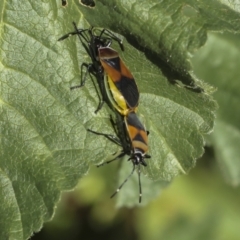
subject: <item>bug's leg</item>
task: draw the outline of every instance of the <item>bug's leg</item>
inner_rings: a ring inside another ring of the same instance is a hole
[[[87,129],[88,131],[97,135],[103,136],[105,137],[116,144],[120,146],[121,146],[121,142],[120,141],[116,136],[109,134],[101,133],[94,131],[90,129]],[[97,167],[104,166],[102,165],[108,164],[123,157],[126,154],[122,149],[121,152],[117,154],[114,158],[108,161],[106,161],[102,163],[97,165]],[[113,154],[114,155],[117,153]]]
[[[82,87],[83,85],[84,87],[87,77],[87,76],[90,72],[91,74],[92,64],[83,63],[81,66],[81,80],[80,85],[75,85],[77,86],[70,87],[70,91],[71,90]],[[86,67],[87,69],[87,70],[83,76],[82,72],[83,74],[83,67]]]
[[[126,153],[121,150],[121,151],[122,152],[118,153],[117,154],[118,155],[113,158],[114,159],[109,160],[97,165],[97,167],[100,167],[110,163],[117,160],[121,159],[125,154]],[[115,152],[113,155],[116,155],[116,154]]]
[[[111,134],[107,134],[94,131],[90,129],[88,129],[86,130],[94,134],[106,137],[107,138],[111,141],[120,146],[121,146],[121,143],[119,139],[115,136]]]
[[[96,79],[97,77],[97,82],[99,87],[98,89],[95,83],[96,82],[92,80],[96,91],[99,99],[99,104],[97,108],[94,113],[97,114],[97,113],[103,106],[105,101],[104,100],[104,91],[105,93],[103,82],[104,80],[103,79],[104,75],[99,73],[98,73],[96,74],[95,75]],[[100,93],[99,91],[100,88]]]
[[[97,87],[94,80],[92,78],[92,73],[94,76],[96,75],[93,67],[93,64],[83,63],[81,66],[81,80],[80,84],[69,88],[72,90],[78,88],[80,88],[84,86],[87,79],[87,75],[89,74],[93,83],[95,89],[97,93],[99,100],[99,104],[95,112],[96,113],[101,109],[104,103],[104,101],[101,96]],[[84,66],[85,67],[87,69],[84,75],[83,71]],[[100,91],[102,92],[101,88]],[[100,88],[102,87],[100,86],[99,86]]]
[[[110,113],[110,120],[111,124],[113,127],[116,134],[117,135],[118,134],[117,129],[117,124],[118,123],[114,122],[113,117]]]
[[[102,106],[103,108],[104,102],[103,100],[100,100],[100,102],[97,108],[94,112],[96,115],[98,111],[101,110]]]

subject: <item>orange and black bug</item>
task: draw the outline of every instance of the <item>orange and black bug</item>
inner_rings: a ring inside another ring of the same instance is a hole
[[[142,192],[140,176],[141,171],[140,168],[141,165],[146,166],[145,158],[150,158],[150,155],[146,154],[148,150],[148,130],[147,132],[137,116],[135,112],[129,112],[126,116],[122,116],[117,113],[117,123],[112,123],[115,128],[118,137],[113,135],[96,132],[89,129],[87,130],[95,134],[104,136],[112,141],[122,147],[121,152],[115,158],[111,160],[98,165],[98,167],[102,166],[111,162],[117,160],[125,155],[129,155],[130,156],[128,160],[131,160],[133,164],[133,168],[131,172],[127,178],[123,182],[112,195],[111,198],[115,196],[132,175],[135,170],[136,166],[138,166],[139,191],[139,203],[141,202],[142,196]]]
[[[99,86],[101,92],[102,98],[98,107],[95,112],[99,111],[103,105],[104,101],[109,102],[111,106],[121,113],[122,115],[126,115],[130,111],[135,111],[138,105],[139,97],[139,92],[134,78],[129,70],[123,62],[119,56],[118,52],[111,48],[112,40],[117,41],[121,49],[124,50],[122,42],[119,38],[106,29],[101,30],[101,31],[98,35],[94,33],[98,30],[92,27],[88,29],[78,29],[75,23],[73,23],[76,30],[65,35],[58,39],[59,41],[63,40],[72,35],[78,35],[79,38],[90,57],[91,57],[92,63],[88,64],[83,62],[81,70],[84,66],[88,69],[85,75],[82,75],[81,82],[78,86],[71,87],[71,89],[82,87],[85,83],[87,74],[91,73],[96,76]]]

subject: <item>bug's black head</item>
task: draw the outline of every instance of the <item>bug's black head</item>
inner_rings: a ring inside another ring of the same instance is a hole
[[[104,28],[101,32],[98,32],[99,29],[92,27],[88,29],[88,41],[85,42],[87,42],[88,46],[88,52],[91,57],[94,63],[95,61],[97,62],[99,61],[98,56],[98,49],[102,47],[106,47],[110,46],[112,42],[111,38],[102,36],[104,35],[101,33],[104,32]],[[86,40],[86,38],[84,39]]]
[[[147,166],[147,163],[145,161],[145,154],[144,156],[142,152],[135,152],[130,156],[129,160],[130,160],[132,161],[134,165],[138,165],[140,164],[144,166]],[[149,158],[149,155],[147,155],[147,158]]]
[[[90,27],[88,32],[90,37],[90,41],[93,46],[94,44],[96,48],[105,47],[110,46],[112,42],[112,39],[110,37],[104,36],[103,35],[103,34],[105,30],[106,29],[104,29],[99,32],[99,29],[92,27]]]
[[[109,45],[109,41],[106,40],[108,39],[101,38],[98,36],[94,36],[93,39],[93,43],[96,49],[98,49],[102,47],[105,47]]]

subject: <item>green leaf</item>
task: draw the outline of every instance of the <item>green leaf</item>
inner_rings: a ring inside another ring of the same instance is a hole
[[[240,85],[239,78],[240,72],[239,68],[240,60],[240,49],[239,45],[240,39],[240,35],[223,34],[225,35],[210,35],[206,46],[200,51],[196,55],[193,60],[194,65],[197,75],[205,79],[210,83],[219,88],[218,91],[214,94],[219,104],[219,109],[217,112],[217,119],[215,129],[210,140],[214,147],[216,156],[221,169],[226,181],[235,186],[239,185],[240,181],[240,166],[239,162],[240,151],[239,147],[240,143],[240,114],[239,110],[240,98]]]
[[[36,1],[29,0],[23,2],[10,0],[0,5],[1,15],[0,64],[1,98],[0,119],[1,129],[0,184],[0,239],[26,239],[34,232],[39,230],[45,221],[50,220],[53,215],[55,206],[59,199],[61,191],[73,189],[81,177],[87,173],[90,164],[102,161],[119,148],[108,140],[88,133],[87,128],[108,133],[114,133],[109,120],[109,113],[113,114],[106,105],[97,115],[93,114],[99,102],[96,90],[90,80],[86,82],[86,87],[70,92],[69,87],[79,84],[80,78],[80,64],[91,61],[78,39],[73,37],[63,42],[57,42],[57,39],[67,32],[72,31],[71,21],[75,20],[79,27],[85,28],[89,26],[85,19],[96,13],[96,21],[100,16],[97,11],[101,11],[101,18],[103,22],[110,17],[111,25],[116,29],[125,13],[123,8],[114,8],[123,15],[109,15],[109,7],[97,3],[95,9],[89,9],[88,15],[85,14],[86,8],[79,8],[78,1],[69,3],[67,8],[62,8],[60,2]],[[173,35],[174,25],[181,30],[183,22],[179,22],[180,26],[176,25],[182,15],[185,21],[184,13],[179,13],[179,5],[165,4],[168,13],[166,18],[159,18],[158,23],[172,24],[173,29],[169,32],[165,31],[162,39],[156,29],[157,12],[164,7],[160,4],[151,8],[156,12],[149,15],[152,22],[150,33],[141,31],[136,25],[132,25],[130,16],[128,21],[131,28],[127,28],[127,18],[119,31],[129,36],[132,31],[141,44],[152,42],[145,52],[140,51],[140,45],[135,45],[136,49],[124,41],[126,51],[120,54],[135,77],[141,93],[139,114],[149,130],[149,153],[153,157],[148,160],[148,167],[142,170],[149,179],[142,177],[143,189],[145,193],[145,204],[157,195],[164,184],[154,184],[148,179],[161,182],[170,182],[176,175],[188,172],[203,153],[203,135],[212,130],[216,105],[212,98],[207,93],[211,89],[207,87],[205,93],[197,93],[169,83],[169,76],[173,73],[168,68],[164,71],[158,68],[145,54],[149,50],[157,57],[165,43],[169,42],[172,47],[164,49],[162,62],[171,53],[170,69],[176,72],[188,82],[189,67],[188,54],[184,49],[184,41],[191,42],[190,49],[197,48],[205,42],[204,38],[200,38],[201,44],[195,42],[194,32],[189,25],[181,34],[177,31]],[[133,206],[133,202],[124,191],[118,194],[122,199],[118,205]],[[143,11],[136,9],[131,10],[135,16]],[[132,187],[131,182],[124,187],[126,192]],[[171,16],[174,12],[173,18],[178,20],[173,23]],[[124,7],[129,7],[130,2],[126,2]],[[201,88],[205,85],[199,81]],[[173,44],[174,39],[180,39]],[[135,28],[138,35],[133,32]],[[134,204],[138,203],[137,197]]]

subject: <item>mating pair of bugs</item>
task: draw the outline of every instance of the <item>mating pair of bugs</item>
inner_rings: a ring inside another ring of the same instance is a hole
[[[101,30],[99,34],[95,34],[98,29],[92,27],[88,29],[78,29],[75,23],[73,22],[75,31],[68,33],[57,40],[59,41],[63,40],[72,35],[77,35],[92,60],[92,63],[83,63],[81,68],[86,67],[87,69],[86,74],[81,76],[81,84],[70,88],[73,89],[84,86],[88,73],[92,74],[96,77],[102,98],[95,112],[98,112],[102,107],[104,102],[107,102],[112,109],[116,113],[117,119],[115,124],[111,117],[111,121],[117,136],[101,133],[89,129],[87,130],[95,134],[104,136],[122,147],[121,152],[113,159],[98,165],[98,167],[118,159],[126,155],[130,155],[129,159],[133,164],[133,169],[129,175],[113,194],[111,197],[115,196],[132,175],[134,172],[137,165],[138,167],[139,193],[139,203],[141,202],[142,194],[140,175],[140,165],[147,166],[145,159],[151,157],[147,154],[148,148],[148,131],[146,131],[136,114],[139,101],[139,92],[134,78],[129,70],[120,58],[118,52],[110,48],[113,39],[118,43],[122,51],[124,50],[122,40],[106,29]]]

